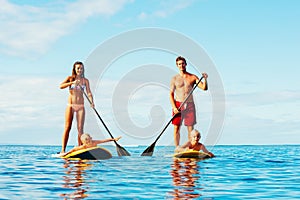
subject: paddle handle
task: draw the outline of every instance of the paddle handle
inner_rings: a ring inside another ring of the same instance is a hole
[[[189,93],[188,95],[181,104],[178,108],[179,111],[182,107],[186,102],[196,88],[199,84],[203,78],[203,75],[200,79]],[[166,129],[172,121],[176,116],[176,115],[180,113],[181,112],[177,112],[179,113],[174,114],[167,124],[166,125],[155,141],[153,144],[156,143]]]

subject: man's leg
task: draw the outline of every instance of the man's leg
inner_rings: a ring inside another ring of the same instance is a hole
[[[187,126],[188,136],[188,140],[190,140],[190,134],[191,132],[194,128],[193,124],[192,126]]]
[[[196,124],[196,119],[195,104],[193,102],[189,102],[187,105],[187,107],[184,113],[184,116],[185,126],[187,126],[188,136],[188,140],[190,140],[190,134],[193,129],[194,129],[194,125]]]
[[[179,146],[180,140],[180,125],[174,125],[174,139],[175,147]]]

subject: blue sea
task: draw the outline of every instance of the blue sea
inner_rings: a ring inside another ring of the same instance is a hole
[[[145,150],[146,146],[124,147],[133,155],[129,157],[117,157],[115,146],[103,146],[112,152],[113,159],[98,161],[70,161],[50,156],[60,150],[59,146],[2,145],[0,145],[0,152],[0,192],[0,199],[207,199],[300,199],[300,145],[274,145],[227,146],[219,145],[209,148],[217,157],[203,160],[183,159],[179,160],[172,157],[174,147],[168,146],[156,146],[153,157],[141,157],[140,154]]]

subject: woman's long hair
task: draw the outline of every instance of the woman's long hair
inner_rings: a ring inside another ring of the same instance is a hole
[[[72,80],[70,81],[74,81],[76,77],[77,73],[76,75],[76,69],[75,68],[77,64],[83,65],[82,66],[83,68],[82,77],[84,77],[84,66],[83,62],[79,61],[77,61],[73,64],[72,75]]]

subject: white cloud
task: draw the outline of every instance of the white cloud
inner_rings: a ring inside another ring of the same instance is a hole
[[[18,76],[8,77],[0,76],[0,86],[2,95],[0,99],[0,134],[4,142],[10,136],[5,134],[12,133],[17,133],[22,135],[14,137],[27,138],[23,135],[30,137],[31,133],[46,130],[47,134],[41,137],[39,142],[31,138],[32,143],[40,143],[48,141],[49,134],[55,133],[53,141],[59,143],[64,124],[64,112],[67,102],[68,91],[59,89],[58,87],[61,80],[56,78],[38,77],[37,76],[27,77]],[[227,137],[220,141],[226,143],[245,144],[254,143],[258,140],[266,144],[282,141],[282,143],[293,143],[290,138],[299,139],[298,132],[299,128],[299,120],[300,112],[296,108],[300,107],[299,97],[300,91],[285,91],[276,93],[272,92],[239,95],[227,94],[227,113],[223,135]],[[164,88],[160,88],[155,85],[149,85],[138,90],[130,96],[126,93],[120,95],[119,103],[117,110],[120,119],[130,118],[135,125],[141,127],[149,125],[151,123],[156,124],[155,128],[159,128],[165,125],[166,121],[170,118],[170,106],[168,98],[168,91]],[[105,80],[94,95],[96,103],[96,108],[111,131],[115,134],[119,134],[124,136],[124,143],[131,144],[133,138],[131,134],[126,136],[123,135],[127,132],[117,125],[112,108],[113,93],[118,80]],[[195,94],[195,99],[198,103],[197,112],[199,116],[197,126],[195,126],[205,133],[210,119],[211,109],[207,108],[210,104],[208,95],[198,96],[202,93],[199,92]],[[94,134],[99,132],[106,133],[92,109],[86,108],[86,130]],[[161,120],[162,125],[157,125],[158,122],[152,122],[150,117],[151,110],[155,105],[159,105],[165,111],[165,116],[154,116],[152,120]],[[154,129],[148,130],[143,132],[143,137],[156,136],[160,130],[158,130]],[[128,82],[122,87],[126,88],[137,84],[133,82]],[[170,126],[166,134],[171,134],[172,130]],[[125,112],[121,109],[127,107],[129,113]],[[76,126],[72,129],[75,133],[76,136]],[[284,138],[288,133],[289,137]],[[99,127],[95,127],[98,122]],[[276,95],[276,101],[273,99]],[[30,143],[30,139],[26,140]]]
[[[55,4],[53,3],[42,6],[18,5],[5,0],[0,0],[1,7],[0,8],[0,25],[1,29],[0,40],[0,52],[3,53],[16,56],[27,56],[36,53],[40,54],[45,53],[52,44],[61,37],[66,35],[73,31],[75,27],[79,25],[90,17],[99,15],[110,16],[115,14],[128,2],[124,0],[113,1],[107,0],[94,0],[86,1],[80,0],[70,3],[59,3]]]
[[[144,11],[139,14],[138,19],[140,20],[144,20],[148,18],[165,18],[173,14],[190,6],[194,1],[195,0],[180,0],[176,1],[159,1],[158,6],[159,8],[156,10],[152,12],[148,12]]]
[[[38,77],[21,77],[23,76],[5,77],[2,76],[0,85],[2,96],[0,100],[0,116],[1,120],[0,125],[0,132],[5,132],[14,129],[20,128],[24,130],[24,128],[41,127],[51,127],[59,121],[63,122],[64,109],[67,102],[66,93],[59,90],[59,81],[52,78]]]
[[[139,20],[144,20],[148,17],[147,13],[143,12],[139,14],[138,17]]]
[[[282,143],[293,143],[290,138],[299,138],[299,134],[297,133],[300,127],[299,125],[300,119],[299,120],[300,113],[298,108],[300,105],[300,92],[297,90],[292,90],[288,91],[279,91],[275,92],[271,91],[239,94],[227,94],[226,100],[227,102],[227,111],[224,130],[224,135],[229,134],[225,139],[221,140],[226,143],[234,143],[245,144],[262,143],[267,144],[278,143],[279,139],[279,135]],[[285,138],[282,136],[289,134],[291,135]]]
[[[52,140],[56,143],[60,143],[60,139],[64,124],[64,114],[67,103],[68,93],[68,89],[62,90],[59,89],[59,84],[62,80],[58,78],[54,77],[49,78],[45,76],[14,76],[6,77],[0,75],[0,87],[2,95],[0,99],[0,135],[2,139],[2,143],[35,143],[40,144]],[[150,111],[154,104],[167,108],[166,115],[170,114],[169,109],[168,95],[164,89],[160,89],[154,86],[149,86],[134,93],[133,96],[128,97],[126,93],[121,94],[120,104],[116,111],[118,115],[123,116],[125,119],[130,118],[135,125],[140,126],[147,125],[150,123],[159,123],[157,122],[151,122]],[[123,134],[125,133],[116,125],[116,121],[112,107],[113,90],[111,87],[119,82],[115,80],[106,80],[98,90],[94,94],[96,108],[106,124],[113,133]],[[85,131],[89,132],[103,138],[97,134],[106,132],[93,110],[86,105],[86,114]],[[76,133],[76,123],[73,123],[72,131],[75,133],[71,134],[74,140]],[[154,116],[153,120],[161,120],[163,116]],[[135,83],[128,82],[123,87],[128,87]],[[39,132],[46,135],[39,135],[39,141],[35,140]],[[129,113],[125,112],[122,108],[128,108]],[[152,135],[159,131],[151,131]],[[162,98],[166,100],[162,103]],[[10,134],[15,134],[13,138]],[[85,101],[86,104],[89,102]]]
[[[194,2],[193,0],[189,1],[183,1],[181,0],[177,2],[171,1],[167,3],[167,2],[162,1],[162,9],[155,12],[154,11],[154,16],[158,17],[162,17],[163,18],[173,14],[179,11],[188,7]]]
[[[300,98],[300,94],[299,90],[287,90],[283,91],[275,91],[277,92],[271,91],[260,92],[244,93],[227,93],[228,100],[229,104],[229,106],[232,106],[232,108],[243,107],[248,107],[260,105],[261,106],[265,105],[268,106],[273,105],[277,105],[283,103],[293,103],[297,102]]]

